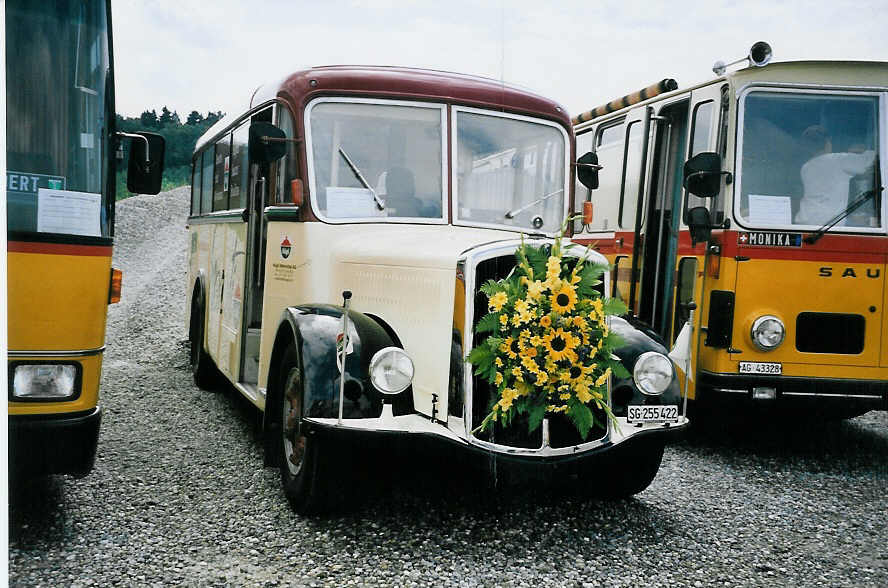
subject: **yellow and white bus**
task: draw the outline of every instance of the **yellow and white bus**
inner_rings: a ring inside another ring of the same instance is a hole
[[[888,64],[877,62],[771,62],[771,47],[760,41],[750,49],[747,68],[731,71],[720,61],[714,68],[717,78],[682,90],[670,79],[574,117],[578,152],[594,151],[603,168],[597,192],[578,187],[576,207],[586,204],[589,214],[576,228],[575,241],[597,244],[613,264],[612,293],[626,300],[635,321],[660,336],[670,348],[687,324],[677,357],[691,377],[686,383],[689,397],[709,406],[743,405],[795,414],[816,412],[846,418],[874,409],[888,409],[888,281],[888,207],[883,191],[887,178],[883,155],[888,148]]]
[[[9,0],[5,1],[6,101],[7,301],[8,323],[8,413],[11,473],[18,475],[65,473],[83,476],[93,468],[102,413],[98,397],[108,304],[118,301],[122,274],[111,267],[115,194],[115,157],[120,136],[116,133],[111,50],[110,3],[106,0],[69,0],[50,3]],[[155,134],[129,135],[133,141],[128,181],[133,192],[158,193],[163,156],[163,139]]]
[[[484,465],[516,461],[530,468],[590,464],[582,478],[594,492],[623,496],[644,490],[657,472],[666,438],[686,425],[667,350],[618,319],[610,327],[627,335],[620,359],[636,375],[659,383],[648,393],[641,393],[632,377],[613,381],[613,409],[623,427],[604,422],[583,441],[567,420],[553,416],[534,432],[478,432],[495,389],[463,361],[476,342],[472,329],[488,308],[481,284],[510,273],[521,237],[549,244],[568,213],[573,187],[573,137],[566,111],[554,102],[496,81],[462,75],[402,68],[338,66],[299,71],[253,92],[242,110],[221,120],[198,141],[194,155],[187,296],[192,365],[196,384],[209,387],[220,375],[263,412],[266,463],[279,467],[286,495],[297,512],[335,506],[347,455],[378,442],[382,461],[395,443],[429,441],[481,459]],[[629,405],[664,406],[662,411],[649,408],[651,421],[626,424]]]

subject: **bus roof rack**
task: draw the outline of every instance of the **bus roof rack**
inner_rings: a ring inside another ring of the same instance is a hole
[[[624,96],[580,114],[571,119],[572,124],[578,124],[617,110],[633,105],[663,93],[677,89],[678,85],[675,79],[670,78],[666,78],[662,80],[633,93]]]

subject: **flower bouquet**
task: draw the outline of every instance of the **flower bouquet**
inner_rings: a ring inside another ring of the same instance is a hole
[[[470,352],[467,359],[474,366],[475,374],[487,379],[494,387],[488,414],[476,430],[486,430],[496,422],[507,428],[518,415],[526,415],[530,433],[538,428],[547,414],[566,413],[584,440],[593,426],[607,424],[597,422],[593,405],[614,420],[607,398],[609,376],[628,377],[628,372],[611,352],[620,344],[619,338],[608,330],[607,316],[625,314],[626,308],[621,300],[603,298],[597,288],[608,265],[591,263],[588,257],[565,254],[570,245],[562,248],[560,232],[552,245],[532,246],[522,242],[516,253],[517,266],[505,279],[488,281],[480,288],[488,298],[488,313],[476,324],[475,333],[489,333],[488,337]]]

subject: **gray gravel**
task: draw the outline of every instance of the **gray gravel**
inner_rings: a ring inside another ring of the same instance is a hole
[[[367,484],[367,497],[347,513],[316,519],[301,518],[289,511],[274,470],[263,469],[257,414],[231,391],[201,392],[191,382],[184,324],[187,188],[152,197],[139,196],[119,203],[115,263],[124,270],[123,302],[110,309],[102,397],[105,410],[96,469],[84,479],[58,477],[11,488],[9,584],[25,586],[100,585],[320,585],[587,586],[688,585],[888,586],[888,414],[881,412],[838,423],[786,429],[756,423],[693,436],[667,450],[662,469],[651,487],[632,500],[595,504],[579,498],[536,493],[489,499],[489,492],[463,480],[452,481],[433,467],[402,470],[398,484]]]

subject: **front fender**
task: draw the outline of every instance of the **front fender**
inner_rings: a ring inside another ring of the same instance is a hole
[[[666,391],[658,397],[650,397],[645,395],[637,388],[631,375],[636,361],[641,354],[648,351],[654,351],[664,355],[668,355],[668,350],[659,340],[620,317],[612,317],[610,321],[610,330],[621,337],[623,344],[613,351],[630,374],[630,378],[620,379],[615,378],[613,382],[614,410],[618,416],[625,416],[625,406],[629,404],[649,404],[649,399],[658,398],[660,404],[680,404],[681,393],[678,380],[674,372],[672,381]]]
[[[290,329],[293,341],[298,345],[302,362],[304,388],[303,415],[307,417],[329,418],[339,415],[340,372],[337,361],[336,344],[337,337],[342,331],[342,320],[343,308],[330,305],[303,305],[285,309],[281,318],[281,327]],[[381,415],[383,395],[371,385],[369,374],[370,360],[378,350],[397,344],[379,323],[362,313],[349,310],[349,333],[352,351],[346,357],[345,382],[343,400],[343,418],[373,418]],[[412,392],[409,388],[394,398],[394,414],[412,412]]]

